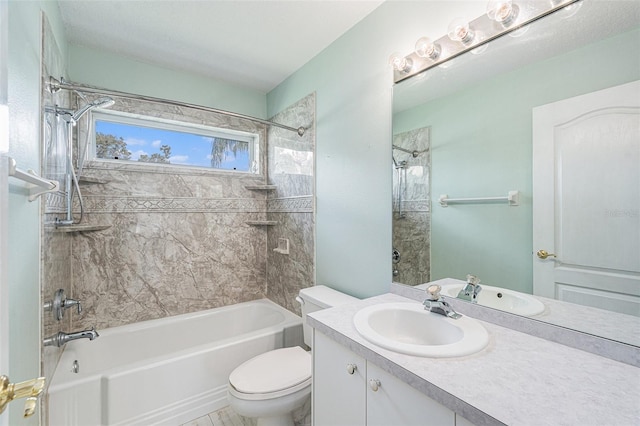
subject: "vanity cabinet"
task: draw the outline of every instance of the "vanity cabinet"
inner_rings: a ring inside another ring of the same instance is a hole
[[[359,425],[376,426],[403,425],[440,426],[456,426],[456,414],[407,384],[317,331],[314,333],[313,362],[313,426],[355,426]],[[472,425],[459,416],[458,425]]]
[[[336,343],[321,333],[314,331],[314,339],[313,344],[312,413],[314,426],[366,425],[366,376],[367,364],[365,359],[357,355],[343,346]]]

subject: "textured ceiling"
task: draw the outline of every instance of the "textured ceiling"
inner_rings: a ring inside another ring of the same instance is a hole
[[[195,72],[215,79],[266,92],[270,91],[381,4],[383,0],[336,1],[318,0],[263,0],[259,1],[231,0],[82,0],[60,0],[59,5],[69,43],[109,51],[161,66]]]

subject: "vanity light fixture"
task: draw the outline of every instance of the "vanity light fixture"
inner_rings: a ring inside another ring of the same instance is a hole
[[[448,28],[448,36],[452,41],[461,43],[465,46],[470,46],[474,45],[477,46],[469,51],[473,54],[481,54],[486,50],[487,45],[481,42],[486,39],[483,31],[474,31],[471,27],[468,20],[461,18],[455,18],[450,24]]]
[[[513,24],[517,18],[519,9],[517,5],[513,4],[513,0],[490,0],[487,6],[487,15],[491,20],[496,22],[506,28]]]
[[[393,67],[394,71],[403,73],[407,73],[411,70],[413,61],[410,58],[402,56],[400,53],[394,52],[389,58],[389,64]]]
[[[452,41],[456,41],[461,43],[465,45],[469,45],[473,43],[476,37],[475,33],[470,27],[468,20],[461,18],[456,18],[449,24],[448,31],[448,36]]]
[[[428,58],[432,60],[437,60],[441,53],[441,49],[440,45],[435,43],[428,37],[423,37],[418,39],[415,46],[415,52],[419,57],[424,58]]]
[[[426,37],[422,37],[415,43],[415,51],[406,56],[396,53],[391,56],[389,62],[394,70],[394,83],[398,83],[408,78],[422,74],[429,69],[438,66],[443,66],[449,61],[467,52],[474,54],[482,53],[486,49],[489,42],[507,34],[517,36],[526,32],[529,24],[554,12],[565,9],[569,17],[580,8],[583,0],[550,0],[546,1],[532,0],[517,0],[517,4],[512,0],[490,0],[487,6],[486,13],[479,17],[470,21],[458,18],[450,23],[447,34],[434,41]]]

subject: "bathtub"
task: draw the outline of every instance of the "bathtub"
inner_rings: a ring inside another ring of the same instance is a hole
[[[302,327],[301,318],[267,299],[263,299],[209,310],[101,330],[100,337],[93,341],[79,340],[67,344],[48,388],[49,426],[129,425],[177,425],[197,418],[226,406],[226,388],[228,376],[235,367],[252,357],[273,349],[302,344]],[[77,373],[71,372],[76,359],[79,367]]]

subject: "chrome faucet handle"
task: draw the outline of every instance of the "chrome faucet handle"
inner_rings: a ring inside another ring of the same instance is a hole
[[[442,289],[440,285],[434,284],[425,289],[428,295],[430,301],[438,301],[441,297],[440,293]]]
[[[81,314],[82,310],[81,302],[78,300],[73,299],[69,298],[66,298],[62,303],[62,308],[66,310],[74,306],[76,306],[78,315],[79,314]]]
[[[476,286],[474,285],[478,285],[480,283],[480,279],[478,277],[474,275],[468,274],[466,278],[467,278],[467,283]]]
[[[59,289],[55,292],[53,300],[46,302],[43,307],[45,311],[50,311],[55,313],[55,318],[59,321],[63,319],[65,310],[70,308],[76,306],[78,314],[81,314],[82,310],[81,301],[70,298],[66,298],[64,294],[64,289]]]

